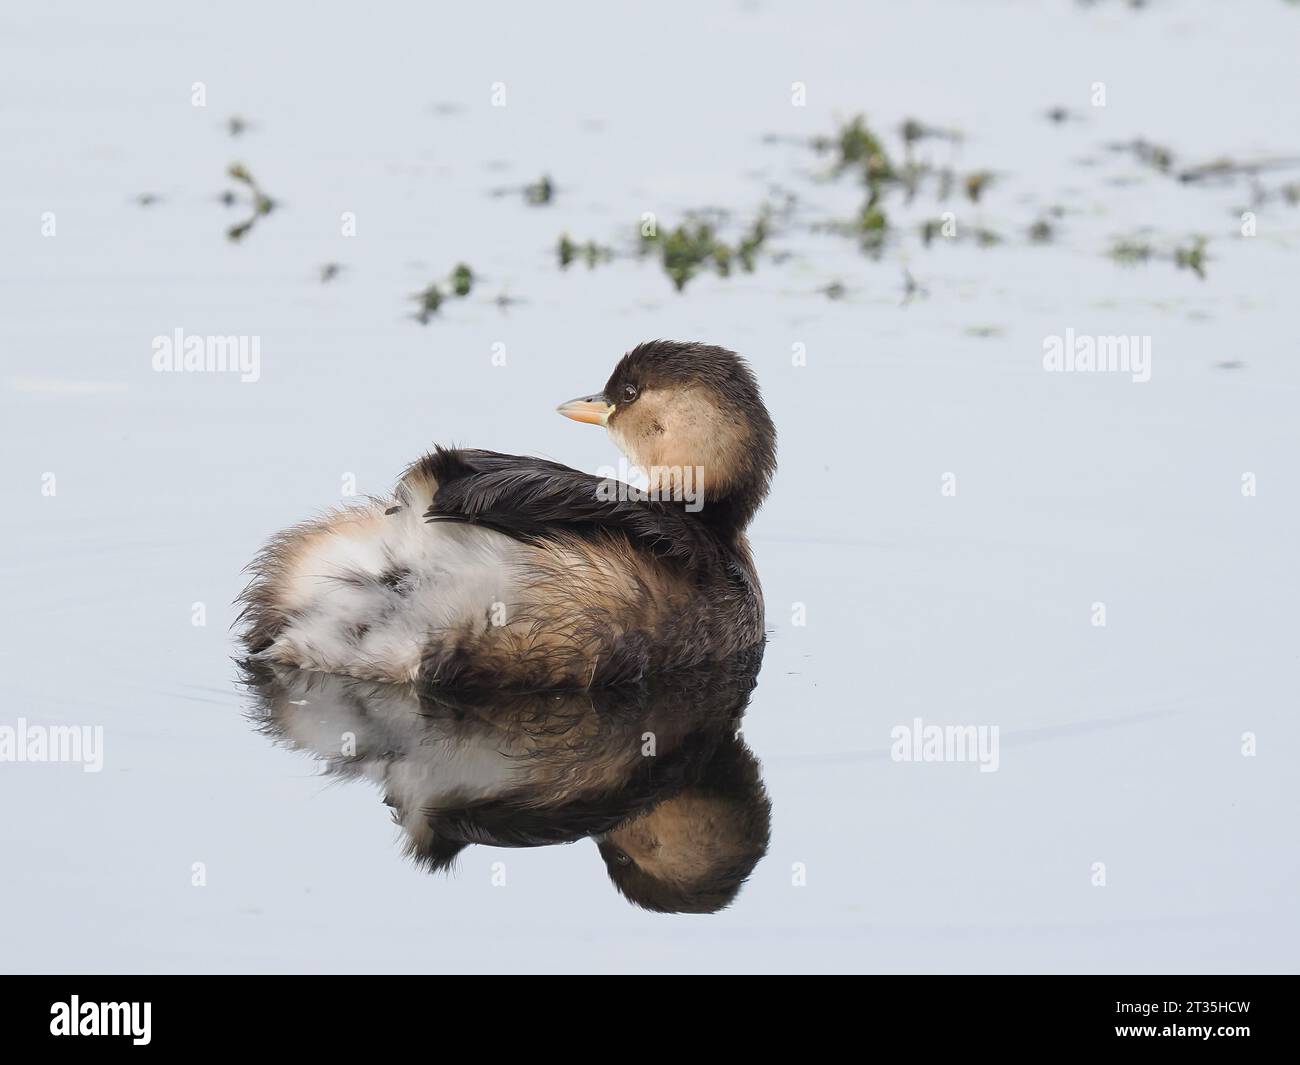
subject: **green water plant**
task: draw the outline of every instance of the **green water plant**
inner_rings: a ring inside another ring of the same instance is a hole
[[[1120,238],[1113,242],[1108,254],[1116,262],[1122,265],[1131,266],[1147,262],[1154,256],[1154,249],[1150,243],[1137,238]]]
[[[432,282],[411,297],[417,304],[417,309],[413,316],[420,324],[425,325],[437,315],[445,302],[449,299],[468,297],[479,278],[468,264],[461,262],[456,265],[446,279]]]
[[[765,207],[760,209],[753,221],[742,232],[734,245],[720,237],[715,217],[702,212],[689,215],[680,225],[668,230],[638,228],[640,254],[658,252],[663,269],[677,291],[681,292],[702,271],[711,270],[721,277],[730,277],[736,264],[747,273],[755,269],[759,252],[767,241],[770,230],[769,212]]]
[[[1207,242],[1205,238],[1200,236],[1194,236],[1187,245],[1176,247],[1174,254],[1175,265],[1179,269],[1189,269],[1200,279],[1204,280],[1206,276],[1205,267],[1206,258],[1205,251]]]
[[[227,167],[227,176],[243,187],[251,209],[251,214],[243,221],[228,228],[227,237],[233,242],[238,242],[251,231],[258,220],[270,214],[277,206],[277,202],[263,190],[246,166],[236,161]],[[230,205],[238,203],[240,198],[237,192],[228,190],[222,201]]]
[[[472,270],[466,263],[459,263],[454,269],[451,276],[451,287],[455,296],[460,297],[468,296],[472,289],[475,278]]]
[[[531,206],[541,206],[551,203],[555,194],[555,187],[549,175],[544,174],[539,180],[524,187],[523,191],[525,202]]]

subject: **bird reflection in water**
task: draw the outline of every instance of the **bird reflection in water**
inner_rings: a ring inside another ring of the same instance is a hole
[[[447,871],[467,846],[536,847],[593,839],[614,886],[630,901],[654,911],[712,913],[730,905],[769,845],[770,807],[755,759],[738,732],[761,662],[761,651],[700,668],[648,678],[639,684],[579,691],[530,693],[460,692],[385,684],[279,666],[245,664],[244,681],[254,696],[253,720],[268,737],[321,759],[330,777],[370,779],[380,787],[403,836],[406,855],[433,872]]]

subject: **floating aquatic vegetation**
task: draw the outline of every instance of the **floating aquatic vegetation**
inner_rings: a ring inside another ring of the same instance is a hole
[[[270,214],[277,205],[275,201],[263,191],[244,164],[236,162],[231,164],[226,172],[228,176],[245,187],[252,212],[250,216],[242,222],[230,227],[227,231],[228,238],[234,242],[240,241],[253,227],[259,219]],[[230,205],[240,202],[237,194],[228,190],[222,201]]]
[[[1048,108],[1044,113],[1044,117],[1054,124],[1063,124],[1074,121],[1081,121],[1081,117],[1077,113],[1064,106],[1059,105]]]
[[[939,217],[922,218],[915,229],[897,219],[915,195],[931,194],[942,203],[956,192],[972,205],[984,205],[1000,177],[990,169],[976,169],[960,174],[951,166],[938,166],[914,154],[914,146],[929,138],[956,140],[960,135],[909,119],[900,128],[903,151],[892,156],[887,145],[859,115],[842,126],[835,135],[816,138],[811,143],[815,151],[834,154],[830,175],[835,178],[847,172],[858,174],[868,190],[865,204],[850,221],[813,225],[813,229],[857,237],[864,252],[878,259],[889,245],[918,233],[922,244],[928,247],[939,237],[988,249],[1007,242],[1006,229],[965,217],[958,222],[958,211],[948,210]],[[1218,159],[1195,166],[1181,166],[1172,148],[1144,138],[1109,145],[1110,151],[1128,154],[1144,166],[1184,183],[1223,181],[1245,176],[1254,179],[1267,172],[1300,164],[1300,158]],[[1164,243],[1159,251],[1147,236],[1117,239],[1107,252],[1118,264],[1137,265],[1157,258],[1205,277],[1207,256],[1203,237],[1173,248]],[[1029,244],[1045,245],[1057,241],[1062,208],[1054,207],[1015,227]],[[1300,203],[1300,181],[1277,187],[1275,192],[1264,191],[1256,181],[1255,203],[1275,196],[1293,204]],[[1057,124],[1080,119],[1064,106],[1047,110],[1047,118]],[[900,204],[899,189],[905,193]]]
[[[1201,236],[1192,236],[1187,243],[1176,246],[1172,252],[1161,252],[1147,240],[1140,238],[1122,238],[1113,243],[1109,252],[1110,257],[1122,265],[1132,266],[1158,259],[1173,262],[1178,269],[1188,269],[1201,279],[1206,277],[1205,267],[1208,258],[1206,254],[1207,240]]]
[[[464,263],[458,263],[446,280],[433,282],[412,296],[419,306],[413,317],[422,325],[426,325],[439,311],[444,302],[450,298],[463,298],[469,295],[475,283],[478,279],[470,266]],[[444,284],[451,294],[444,292]]]
[[[769,234],[769,209],[765,206],[759,210],[754,221],[742,237],[738,247],[738,255],[744,268],[748,272],[752,272],[754,268],[758,251],[765,243]]]
[[[451,285],[454,295],[458,297],[465,297],[471,292],[475,278],[471,268],[467,264],[461,263],[454,268],[451,277]]]
[[[244,184],[251,189],[256,190],[257,186],[255,181],[248,169],[241,163],[236,162],[229,165],[227,172],[228,176],[235,180]]]
[[[988,249],[1013,240],[1034,246],[1058,242],[1064,210],[1058,206],[1033,208],[1035,213],[1019,219],[983,217],[1005,177],[991,168],[958,169],[957,161],[923,147],[930,142],[954,144],[962,140],[962,133],[909,118],[884,137],[859,114],[826,135],[806,138],[775,134],[764,138],[769,143],[796,144],[829,158],[829,167],[820,169],[823,182],[851,176],[865,188],[865,198],[853,214],[829,218],[803,204],[796,213],[792,196],[775,214],[766,204],[749,227],[737,236],[727,211],[709,208],[688,212],[675,226],[651,227],[639,233],[630,255],[657,258],[677,292],[684,291],[695,278],[708,273],[724,278],[755,269],[760,254],[770,264],[789,258],[791,251],[774,252],[766,248],[774,219],[781,232],[829,233],[855,240],[864,253],[878,260],[891,251],[906,259],[908,245],[918,239],[927,247],[939,237]],[[1300,160],[1267,159],[1246,163],[1221,159],[1200,166],[1180,168],[1174,152],[1166,146],[1141,138],[1109,146],[1112,152],[1124,152],[1151,169],[1189,183],[1246,174],[1253,175]],[[1116,240],[1106,253],[1119,264],[1134,265],[1158,258],[1204,277],[1206,259],[1205,244],[1201,239],[1177,248],[1144,235]],[[560,237],[555,251],[562,270],[583,259],[589,267],[630,254],[626,247],[611,248],[593,241],[577,242],[566,233]],[[1081,115],[1062,105],[1044,110],[1046,120],[1059,124],[1084,121]],[[926,291],[905,271],[904,304]],[[1273,192],[1291,203],[1300,203],[1300,181]],[[832,299],[842,299],[847,291],[838,280],[817,291]],[[912,207],[914,200],[930,202],[930,214]],[[1016,203],[1034,202],[1033,196],[1019,196]],[[550,193],[536,195],[542,202]]]
[[[982,195],[994,180],[994,175],[990,172],[981,170],[968,174],[964,182],[964,190],[969,200],[973,203],[978,203]]]
[[[599,263],[608,261],[614,257],[612,249],[592,241],[587,241],[580,250],[581,255],[589,270],[593,268]]]
[[[162,198],[157,194],[149,192],[145,192],[137,195],[134,202],[141,207],[148,207],[153,206],[160,202]]]
[[[249,123],[243,118],[237,114],[231,116],[227,121],[227,130],[231,136],[236,137],[241,135],[249,129]]]
[[[681,224],[666,233],[640,230],[642,253],[654,246],[659,248],[663,269],[679,293],[701,270],[712,269],[721,277],[730,276],[734,258],[746,273],[755,269],[757,253],[768,237],[767,211],[761,209],[758,216],[743,234],[735,247],[720,239],[712,221],[690,216]]]
[[[711,271],[722,277],[730,277],[737,268],[749,273],[755,269],[759,252],[764,247],[770,232],[771,208],[765,204],[758,212],[750,225],[733,241],[724,240],[719,232],[728,219],[725,212],[704,209],[690,212],[678,226],[667,230],[640,221],[636,244],[630,254],[638,258],[656,256],[677,291],[683,291],[690,281],[704,271]],[[580,258],[590,267],[616,258],[615,249],[590,241],[579,244],[563,233],[557,245],[559,266],[564,269]]]
[[[909,118],[897,129],[902,148],[893,152],[860,114],[840,126],[833,134],[809,139],[775,135],[766,136],[767,143],[793,143],[833,156],[827,178],[855,174],[866,188],[866,198],[856,213],[848,219],[800,219],[798,224],[809,232],[830,232],[855,239],[864,253],[879,259],[899,232],[894,214],[922,191],[937,191],[940,200],[949,196],[959,180],[950,166],[940,167],[917,155],[916,146],[929,141],[955,143],[963,138],[960,132]],[[761,255],[774,264],[789,259],[790,253],[767,249],[774,225],[792,226],[798,200],[787,190],[783,202],[768,200],[739,234],[731,236],[729,212],[713,209],[691,210],[676,226],[640,226],[633,253],[639,258],[657,257],[677,292],[684,291],[693,279],[706,272],[725,278],[755,270]],[[593,241],[580,243],[566,233],[559,237],[555,251],[561,270],[582,259],[591,267],[625,254]],[[992,171],[974,171],[962,180],[968,196],[977,201],[994,180]],[[963,234],[985,248],[1001,242],[1004,238],[989,226],[971,223]],[[939,232],[940,222],[927,223],[922,236],[927,242]],[[917,295],[913,288],[906,298]]]
[[[909,202],[917,192],[926,170],[911,159],[911,148],[914,143],[927,138],[952,138],[956,134],[926,126],[914,118],[906,120],[899,131],[904,143],[905,161],[900,167],[894,163],[880,138],[868,127],[863,116],[857,115],[842,127],[835,136],[814,138],[811,143],[815,151],[836,153],[830,175],[837,178],[850,169],[859,173],[868,190],[866,202],[851,224],[827,227],[858,236],[863,252],[874,258],[879,258],[886,242],[889,222],[881,203],[889,188],[896,186],[902,187]]]
[[[542,206],[550,204],[554,199],[557,189],[549,174],[544,174],[535,182],[521,186],[507,186],[491,189],[491,195],[497,197],[520,195],[528,206]],[[502,164],[501,168],[505,168],[508,164]]]
[[[1115,142],[1106,146],[1113,152],[1130,154],[1141,163],[1154,169],[1161,173],[1169,173],[1173,169],[1175,157],[1171,149],[1142,138],[1138,138],[1127,142]]]
[[[899,131],[906,149],[910,151],[912,145],[923,140],[934,139],[957,142],[962,140],[962,135],[960,131],[930,126],[914,118],[907,118],[902,124]]]
[[[847,293],[847,289],[842,282],[837,279],[817,290],[831,300],[837,301],[844,298]]]
[[[864,206],[857,219],[857,229],[863,233],[882,233],[888,229],[888,221],[884,212],[877,203],[873,203],[869,200]]]
[[[1184,183],[1192,183],[1209,180],[1232,180],[1240,176],[1256,177],[1265,172],[1278,169],[1294,168],[1300,165],[1300,157],[1279,157],[1245,161],[1235,160],[1229,157],[1220,157],[1209,162],[1182,169],[1177,178]]]
[[[1179,164],[1173,150],[1142,138],[1109,145],[1111,151],[1130,153],[1141,162],[1183,185],[1227,185],[1244,180],[1249,182],[1249,201],[1253,208],[1275,199],[1294,204],[1300,201],[1300,182],[1283,183],[1270,188],[1265,186],[1263,176],[1276,171],[1300,167],[1300,156],[1274,156],[1242,160],[1225,155],[1194,165]],[[1173,262],[1178,269],[1188,269],[1200,279],[1206,278],[1206,238],[1195,236],[1170,251],[1157,251],[1148,241],[1123,239],[1116,242],[1108,252],[1115,261],[1128,266],[1156,258]],[[1240,216],[1246,208],[1239,208],[1234,213]]]
[[[911,158],[910,153],[898,169],[898,183],[904,194],[904,202],[910,204],[920,191],[924,180],[929,172],[929,168]],[[871,189],[878,200],[880,193],[880,187],[878,184]]]
[[[1205,280],[1205,253],[1206,239],[1196,235],[1187,246],[1181,246],[1175,249],[1174,260],[1178,269],[1190,269],[1200,279]]]
[[[1139,239],[1123,238],[1113,243],[1108,253],[1112,259],[1123,265],[1135,265],[1146,262],[1154,256],[1154,248],[1148,243]]]
[[[413,317],[422,325],[427,324],[432,317],[438,313],[442,304],[446,299],[439,285],[435,283],[431,283],[413,297],[419,304],[419,309]]]
[[[613,249],[590,240],[582,244],[574,243],[567,234],[562,234],[557,246],[557,254],[561,269],[567,269],[575,260],[582,259],[590,269],[599,263],[611,260],[614,256]]]
[[[555,191],[554,185],[549,175],[543,175],[538,181],[527,186],[523,189],[525,202],[531,206],[538,206],[548,204],[552,201]]]
[[[858,115],[840,129],[836,136],[813,138],[812,147],[820,153],[832,152],[836,155],[832,167],[832,175],[837,176],[850,169],[861,169],[868,179],[886,180],[893,175],[893,165],[881,141],[867,126],[863,116]]]
[[[945,229],[947,225],[944,220],[938,219],[927,219],[920,225],[920,231],[923,243],[927,248],[935,238],[941,235],[945,235]],[[955,227],[953,231],[955,234]]]
[[[723,277],[729,272],[730,251],[720,244],[712,226],[706,222],[687,221],[667,233],[660,242],[662,253],[662,265],[677,291],[683,291],[687,283],[702,269],[713,265]]]
[[[339,275],[342,270],[341,264],[333,262],[323,264],[320,270],[320,279],[322,283],[327,283],[333,280]]]
[[[876,205],[872,204],[869,199],[856,220],[856,228],[860,238],[860,245],[863,251],[873,258],[879,258],[885,245],[889,230],[889,224],[886,214]]]
[[[916,155],[915,146],[929,139],[954,143],[963,139],[959,131],[928,125],[912,117],[903,122],[898,132],[903,145],[901,163],[892,158],[882,139],[871,130],[861,116],[854,117],[833,136],[814,138],[811,143],[815,151],[835,154],[830,176],[837,177],[851,169],[859,174],[867,189],[867,199],[851,221],[818,225],[813,227],[857,238],[864,253],[878,260],[895,235],[903,233],[892,216],[895,209],[909,206],[917,196],[929,191],[941,202],[949,198],[959,182],[970,203],[979,203],[997,178],[991,170],[973,170],[960,179],[951,166],[939,166]],[[919,225],[920,238],[927,247],[936,237],[957,238],[959,231],[951,211],[939,219],[922,220]],[[969,239],[983,248],[1003,242],[1002,236],[986,224],[964,223],[960,230],[960,239]]]
[[[903,273],[903,293],[899,305],[905,307],[918,297],[925,298],[929,293],[927,288],[920,284],[908,269],[904,268]]]
[[[1108,146],[1112,151],[1131,154],[1140,162],[1163,174],[1176,177],[1178,181],[1187,184],[1206,182],[1230,182],[1241,177],[1257,178],[1266,172],[1300,167],[1300,157],[1271,157],[1249,160],[1240,160],[1227,156],[1221,156],[1203,163],[1178,167],[1175,154],[1170,148],[1139,137],[1133,141],[1113,143]]]

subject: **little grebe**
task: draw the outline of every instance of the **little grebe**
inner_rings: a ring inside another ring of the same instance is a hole
[[[558,411],[575,420],[604,425],[627,458],[647,475],[642,489],[545,460],[478,450],[437,448],[407,468],[393,494],[286,530],[271,540],[251,565],[253,577],[243,596],[242,636],[254,659],[373,680],[458,687],[581,688],[630,681],[661,671],[717,661],[759,645],[764,639],[762,595],[744,531],[767,492],[775,466],[775,431],[752,372],[737,354],[713,345],[659,341],[639,345],[620,360],[602,393],[565,403]]]
[[[401,832],[403,851],[423,869],[447,872],[470,846],[530,848],[592,840],[618,892],[642,907],[665,912],[713,912],[729,904],[768,848],[771,808],[756,760],[738,733],[761,664],[762,646],[730,658],[645,678],[641,683],[559,692],[509,692],[386,684],[265,663],[245,662],[243,679],[254,700],[251,717],[264,735],[320,759],[331,779],[368,779],[378,786]]]

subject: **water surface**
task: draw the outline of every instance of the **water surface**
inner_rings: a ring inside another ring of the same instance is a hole
[[[1300,212],[1277,191],[1295,172],[1185,183],[1107,145],[1147,137],[1189,164],[1300,152],[1299,13],[1289,4],[923,2],[864,6],[659,4],[649,9],[404,5],[363,15],[233,3],[189,13],[167,4],[10,7],[0,31],[2,344],[3,720],[103,726],[104,766],[0,764],[2,966],[21,971],[1217,971],[1293,969],[1298,943],[1295,753],[1297,450],[1296,267]],[[599,388],[623,350],[656,336],[723,343],[751,358],[780,432],[780,474],[752,530],[772,638],[742,729],[772,800],[772,844],[733,906],[719,915],[662,916],[627,905],[591,841],[524,849],[468,848],[449,877],[411,863],[375,784],[325,775],[314,758],[251,727],[228,632],[244,565],[267,534],[356,493],[385,492],[406,463],[437,441],[538,454],[592,471],[617,459],[603,435],[554,416],[554,403]],[[909,116],[965,135],[917,146],[935,164],[996,175],[978,203],[952,196],[960,233],[984,226],[1004,236],[996,247],[916,238],[935,201],[890,207],[909,234],[875,259],[816,225],[860,210],[865,190],[805,144],[860,111],[889,141]],[[789,190],[798,201],[751,274],[700,275],[680,295],[651,259],[557,268],[559,235],[627,248],[645,211],[674,225],[691,208],[727,207],[738,224]],[[1152,379],[1043,372],[1043,340],[1066,332],[1150,337]],[[892,760],[891,729],[915,721],[1000,727],[999,768]],[[153,371],[151,341],[174,331],[260,338],[260,377]],[[244,214],[218,202],[237,160],[279,204],[237,244],[224,235]],[[408,297],[464,261],[484,280],[421,327]],[[1193,234],[1209,238],[1205,280],[1171,260]],[[1138,234],[1159,257],[1125,269],[1106,251]],[[546,173],[557,194],[540,208],[511,193]],[[1025,234],[1045,215],[1057,238],[1038,246]],[[904,304],[904,268],[924,290]]]

